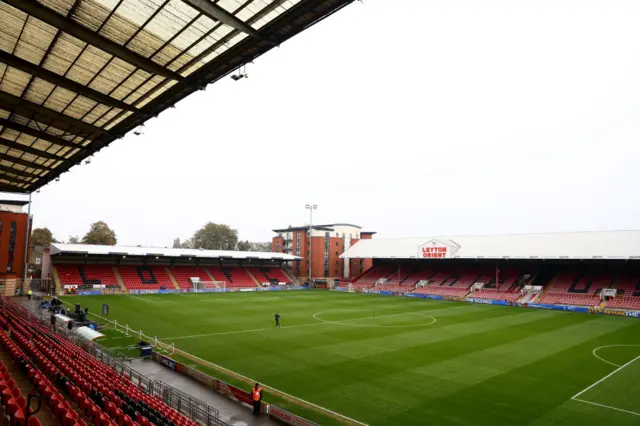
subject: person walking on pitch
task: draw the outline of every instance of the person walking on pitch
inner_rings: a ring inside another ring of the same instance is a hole
[[[280,328],[280,324],[279,319],[280,321],[280,317],[279,313],[276,312],[275,317],[276,328]]]

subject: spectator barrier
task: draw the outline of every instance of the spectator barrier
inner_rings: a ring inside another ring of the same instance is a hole
[[[154,352],[153,359],[168,368],[172,370],[188,376],[202,384],[208,388],[217,392],[234,401],[239,403],[248,408],[252,408],[251,394],[241,389],[210,376],[194,368],[182,364],[170,358]],[[285,424],[296,426],[318,426],[317,424],[274,405],[263,401],[261,411],[267,414],[271,417]],[[358,424],[360,423],[344,422],[347,424]]]

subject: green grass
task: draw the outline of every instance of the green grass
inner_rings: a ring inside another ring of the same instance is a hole
[[[72,300],[100,313],[103,302],[110,305],[110,317],[197,356],[305,400],[371,425],[581,425],[639,425],[640,416],[619,410],[640,413],[640,358],[583,394],[581,399],[620,409],[613,409],[574,400],[573,396],[640,355],[640,320],[629,318],[368,295],[317,291],[296,292],[84,297]],[[283,328],[275,330],[273,315],[279,311]],[[105,342],[113,346],[122,345],[123,338]],[[293,408],[299,414],[315,415]]]

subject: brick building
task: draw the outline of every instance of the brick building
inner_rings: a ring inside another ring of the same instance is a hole
[[[296,262],[292,265],[293,275],[302,278],[309,278],[309,259],[311,250],[312,278],[347,278],[356,276],[373,265],[371,259],[353,259],[346,261],[339,257],[342,253],[362,239],[371,239],[375,232],[362,231],[360,226],[349,224],[337,223],[325,225],[314,225],[310,236],[310,229],[309,225],[272,230],[277,234],[272,241],[272,251],[303,257],[302,261]]]
[[[31,230],[31,221],[26,213],[23,212],[23,207],[28,202],[9,200],[0,200],[0,281],[16,279],[20,281],[23,277],[25,262],[25,247],[27,236],[30,236]],[[30,229],[27,233],[27,227]]]

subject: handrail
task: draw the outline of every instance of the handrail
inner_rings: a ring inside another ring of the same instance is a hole
[[[142,391],[160,398],[166,404],[192,420],[205,426],[230,426],[219,418],[219,410],[161,381],[154,381],[121,362],[110,354],[109,349],[97,343],[81,339],[78,335],[68,336],[60,328],[56,332],[70,339],[74,344],[83,349],[90,355],[102,362],[121,376],[126,378],[139,387]],[[38,320],[47,325],[40,310],[40,318],[29,310],[26,310],[29,320]],[[158,393],[154,391],[154,383],[158,383],[162,385],[155,385],[162,390]],[[6,305],[6,299],[2,302]]]

